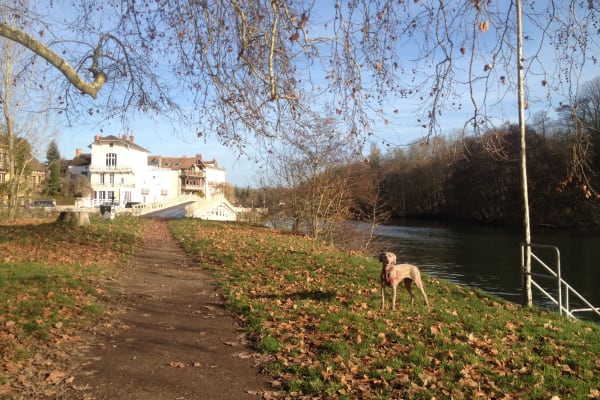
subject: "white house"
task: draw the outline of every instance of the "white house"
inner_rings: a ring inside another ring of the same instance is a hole
[[[147,203],[162,200],[179,195],[177,181],[177,175],[175,171],[152,167],[147,164],[148,151],[135,143],[133,135],[124,135],[120,138],[112,135],[104,137],[96,135],[93,142],[90,146],[91,150],[91,162],[89,168],[90,183],[93,190],[92,203],[97,205],[107,202],[117,202],[121,204],[132,202]]]
[[[135,143],[133,134],[125,135],[119,137],[111,135],[105,137],[96,135],[91,146],[91,154],[83,154],[78,148],[75,158],[69,162],[68,169],[71,174],[88,176],[93,193],[90,203],[95,206],[114,202],[123,205],[130,202],[143,204],[170,199],[183,194],[194,194],[207,199],[222,194],[222,188],[225,181],[225,170],[218,167],[216,160],[203,161],[201,156],[172,158],[174,157],[149,156],[149,151]]]

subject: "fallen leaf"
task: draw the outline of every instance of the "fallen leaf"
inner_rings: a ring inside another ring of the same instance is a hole
[[[175,368],[187,368],[189,365],[187,363],[179,361],[172,361],[168,364],[172,367]]]
[[[64,372],[58,371],[51,371],[45,379],[47,383],[55,385],[58,384],[63,381],[64,378],[66,374]]]
[[[12,394],[13,392],[12,388],[11,388],[10,384],[2,384],[4,385],[0,385],[0,396],[7,396]]]

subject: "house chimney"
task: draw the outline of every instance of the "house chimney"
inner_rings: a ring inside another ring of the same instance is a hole
[[[98,142],[100,140],[101,136],[99,135],[95,135],[95,142]]]
[[[129,136],[129,141],[133,143],[135,138],[134,134],[133,133],[132,131]]]
[[[75,154],[75,156],[76,158],[81,156],[82,152],[82,149],[78,148],[77,147]]]
[[[125,133],[122,134],[122,139],[123,141],[127,141],[127,134]]]

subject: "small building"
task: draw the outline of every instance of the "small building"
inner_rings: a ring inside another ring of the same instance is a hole
[[[78,176],[79,175],[89,177],[90,173],[89,168],[91,164],[91,153],[83,153],[81,149],[76,149],[75,156],[72,160],[69,160],[66,164],[66,172],[72,175]]]
[[[21,181],[17,184],[18,190],[17,196],[20,202],[27,201],[32,197],[37,197],[43,192],[47,171],[46,166],[41,162],[30,154],[26,157],[16,157],[15,176],[10,176],[9,153],[9,147],[7,143],[7,137],[0,130],[0,184],[6,184],[16,177]],[[23,139],[17,139],[16,141],[21,144],[28,142]],[[6,199],[0,196],[0,203]]]
[[[179,180],[179,186],[180,194],[185,195],[196,195],[202,198],[208,199],[217,196],[223,196],[223,186],[226,182],[226,173],[224,169],[219,168],[216,160],[208,161],[204,161],[199,153],[194,157],[174,157],[152,156],[148,156],[148,165],[170,169],[178,172]]]
[[[31,188],[32,194],[37,195],[42,194],[44,187],[44,182],[46,178],[46,166],[41,162],[34,157],[31,161]]]

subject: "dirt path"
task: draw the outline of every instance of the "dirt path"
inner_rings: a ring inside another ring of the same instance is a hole
[[[71,368],[76,374],[70,391],[62,398],[91,400],[114,399],[172,400],[179,399],[246,399],[277,398],[276,394],[268,390],[268,376],[261,374],[256,364],[260,356],[250,350],[236,321],[227,311],[210,274],[199,267],[178,248],[168,230],[167,222],[156,220],[150,229],[143,248],[136,256],[133,264],[120,274],[115,300],[125,311],[98,329],[95,341],[80,360],[75,360]]]

